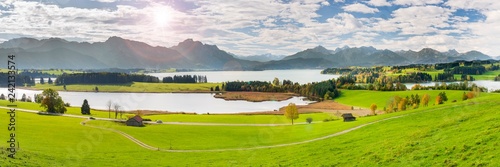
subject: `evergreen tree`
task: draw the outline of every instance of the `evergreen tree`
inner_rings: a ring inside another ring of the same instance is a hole
[[[90,112],[90,107],[87,100],[85,99],[83,102],[81,109],[81,113],[84,115],[88,115],[92,114]]]

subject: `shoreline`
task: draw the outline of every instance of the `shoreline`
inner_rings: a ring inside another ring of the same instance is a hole
[[[231,91],[227,91],[220,94],[218,94],[214,95],[214,98],[218,98],[223,99],[227,101],[231,101],[244,100],[250,102],[255,102],[274,101],[279,101],[277,102],[288,100],[294,97],[297,97],[298,95],[294,93],[287,93],[267,92],[251,92]]]
[[[139,92],[141,91],[101,91],[95,92],[97,91],[78,90],[56,90],[59,92],[77,92],[102,93],[208,93],[212,94],[219,93],[223,93],[226,91],[207,91],[201,90],[195,91],[197,90],[191,91],[145,91]],[[36,91],[43,91],[43,89],[36,88],[30,87],[22,87],[17,89],[22,89]]]

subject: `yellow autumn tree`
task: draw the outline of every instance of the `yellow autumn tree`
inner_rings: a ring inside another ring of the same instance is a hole
[[[287,119],[291,119],[292,121],[292,126],[293,124],[293,120],[297,119],[298,117],[299,119],[299,115],[298,110],[295,104],[294,103],[290,103],[285,109],[285,113],[284,114]]]
[[[406,109],[407,104],[407,100],[404,98],[402,98],[399,103],[398,106],[398,111],[405,111]]]
[[[443,100],[441,96],[437,96],[435,102],[436,105],[442,104],[443,102]]]
[[[372,116],[373,115],[377,115],[376,114],[377,105],[374,103],[372,103],[370,107],[371,111]]]
[[[429,100],[430,100],[430,96],[427,94],[423,95],[423,96],[421,100],[422,105],[423,103],[423,106],[428,106]]]

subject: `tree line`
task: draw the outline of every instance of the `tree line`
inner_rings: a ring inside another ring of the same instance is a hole
[[[135,82],[146,82],[155,83],[159,82],[158,77],[150,76],[151,75],[136,74],[116,73],[100,72],[98,73],[85,73],[67,74],[63,74],[57,77],[56,82],[55,80],[56,85],[77,84],[125,84]]]
[[[163,83],[207,83],[207,78],[206,76],[198,75],[175,75],[172,77],[173,76],[164,77],[162,80]]]
[[[42,70],[24,70],[19,73],[26,76],[29,76],[33,78],[44,77],[42,78],[47,78],[56,77],[56,75],[47,73],[45,72],[40,71]]]
[[[478,66],[462,66],[456,67],[449,69],[444,69],[445,73],[458,74],[478,75],[481,75],[487,71],[485,67],[481,65],[476,65]]]
[[[262,92],[276,92],[287,93],[289,92],[299,94],[300,96],[304,96],[312,100],[318,101],[332,99],[340,96],[340,92],[337,88],[334,79],[324,81],[320,82],[315,82],[306,84],[302,84],[294,83],[289,80],[284,80],[282,85],[276,77],[273,82],[257,81],[235,81],[227,82],[222,85],[222,90],[229,91],[239,91]]]
[[[16,74],[15,77],[15,85],[18,86],[33,86],[35,85],[35,81],[32,77],[25,75],[20,74]],[[7,73],[0,73],[0,86],[3,87],[8,87],[9,74]]]
[[[455,83],[448,83],[443,82],[440,84],[437,83],[433,86],[423,86],[419,84],[415,84],[411,89],[412,90],[464,90],[471,91],[476,90],[480,92],[486,92],[488,91],[487,88],[478,86],[475,84],[469,84],[468,81],[463,81],[465,82]]]

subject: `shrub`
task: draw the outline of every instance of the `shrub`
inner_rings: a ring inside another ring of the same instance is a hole
[[[306,122],[310,124],[311,122],[312,124],[313,119],[311,117],[307,117],[309,118],[306,118]]]
[[[70,103],[65,103],[64,106],[66,107],[70,107]]]
[[[153,121],[151,119],[147,118],[145,119],[142,120],[144,121]]]
[[[335,119],[331,117],[332,118],[326,118],[322,121],[325,122],[334,121]]]

